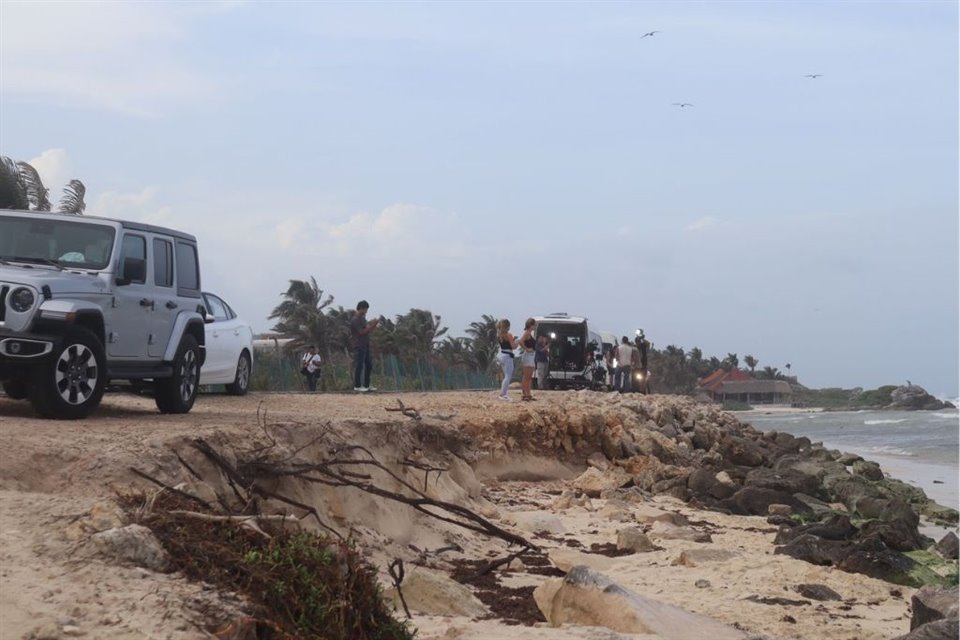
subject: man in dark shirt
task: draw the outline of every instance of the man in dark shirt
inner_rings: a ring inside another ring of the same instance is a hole
[[[361,392],[375,391],[377,389],[370,386],[370,382],[372,367],[372,362],[370,354],[370,340],[369,335],[376,327],[379,321],[375,319],[368,322],[365,317],[370,306],[366,300],[362,300],[357,304],[355,316],[351,319],[350,327],[355,357],[354,391]]]

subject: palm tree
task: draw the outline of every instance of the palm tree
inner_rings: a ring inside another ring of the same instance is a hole
[[[726,358],[722,361],[721,367],[726,370],[731,370],[737,368],[739,364],[739,359],[736,353],[728,353]]]
[[[23,161],[15,162],[7,156],[0,156],[0,209],[16,209],[38,211],[51,211],[51,205],[48,195],[49,191],[43,184],[39,174],[33,166]],[[65,187],[59,205],[59,213],[82,214],[85,209],[84,195],[86,190],[83,183],[77,179],[72,179]]]
[[[14,209],[25,210],[29,208],[29,203],[26,193],[26,186],[15,162],[7,156],[0,156],[0,209]]]
[[[292,341],[286,347],[291,350],[298,350],[315,344],[323,355],[329,357],[331,342],[330,336],[332,325],[323,310],[333,302],[333,295],[328,295],[324,300],[324,292],[318,286],[315,278],[311,276],[309,281],[299,280],[291,280],[287,291],[282,294],[284,299],[271,313],[269,320],[278,319],[278,323],[272,329]]]
[[[446,366],[472,365],[472,361],[468,338],[447,336],[442,341],[438,343],[436,349],[437,355]]]
[[[756,358],[751,355],[747,355],[743,358],[745,363],[749,368],[752,374],[759,362]]]
[[[397,316],[396,328],[401,348],[417,357],[428,357],[433,353],[435,344],[447,331],[447,327],[440,327],[441,317],[427,310],[419,309],[410,309],[409,313]]]
[[[758,376],[760,379],[774,380],[780,379],[781,375],[778,369],[774,367],[766,366]]]
[[[468,336],[468,348],[473,366],[479,371],[484,372],[490,371],[495,364],[498,349],[497,342],[497,319],[491,315],[483,314],[480,321],[471,322],[469,327],[465,331]]]

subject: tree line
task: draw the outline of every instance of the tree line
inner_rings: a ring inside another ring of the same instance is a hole
[[[0,209],[13,209],[46,212],[51,211],[53,205],[49,198],[49,190],[44,185],[36,169],[25,161],[15,161],[6,156],[0,156]],[[58,207],[59,213],[82,214],[86,207],[84,200],[86,189],[82,181],[72,178],[64,188]]]
[[[393,317],[379,316],[380,323],[376,331],[371,334],[371,346],[375,352],[404,359],[428,361],[440,367],[462,367],[490,375],[496,372],[496,355],[499,350],[496,333],[497,316],[485,314],[465,328],[463,337],[450,336],[440,317],[429,310],[412,308],[407,312]],[[290,280],[287,290],[281,294],[283,300],[273,310],[268,319],[277,321],[272,330],[290,341],[286,348],[292,352],[299,352],[314,344],[324,358],[348,357],[352,351],[350,323],[355,311],[334,303],[334,296],[321,289],[314,278],[307,280]],[[736,353],[728,353],[725,358],[705,357],[701,349],[695,347],[686,351],[681,347],[669,345],[660,350],[653,346],[649,349],[649,366],[653,391],[669,393],[689,393],[694,390],[699,379],[719,369],[729,370],[740,366],[740,359]],[[748,354],[743,360],[754,376],[761,379],[787,379],[778,369],[769,366],[759,371],[755,370],[760,360]]]

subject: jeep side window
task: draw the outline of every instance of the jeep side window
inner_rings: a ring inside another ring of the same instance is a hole
[[[173,260],[173,249],[172,242],[154,237],[153,242],[154,272],[154,285],[162,287],[172,287],[174,279]]]
[[[200,282],[196,248],[194,245],[177,240],[176,245],[176,258],[178,278],[178,294],[190,297],[200,297]]]
[[[144,236],[126,234],[123,238],[120,257],[119,272],[119,278],[131,283],[144,284],[146,280],[146,242]]]

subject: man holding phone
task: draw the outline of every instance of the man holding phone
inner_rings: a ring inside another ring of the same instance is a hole
[[[366,317],[369,305],[366,300],[362,300],[357,304],[356,313],[350,323],[350,327],[355,356],[354,391],[361,392],[376,391],[376,388],[370,386],[372,367],[372,361],[370,353],[370,340],[369,335],[377,326],[380,320],[376,319],[367,322]]]

